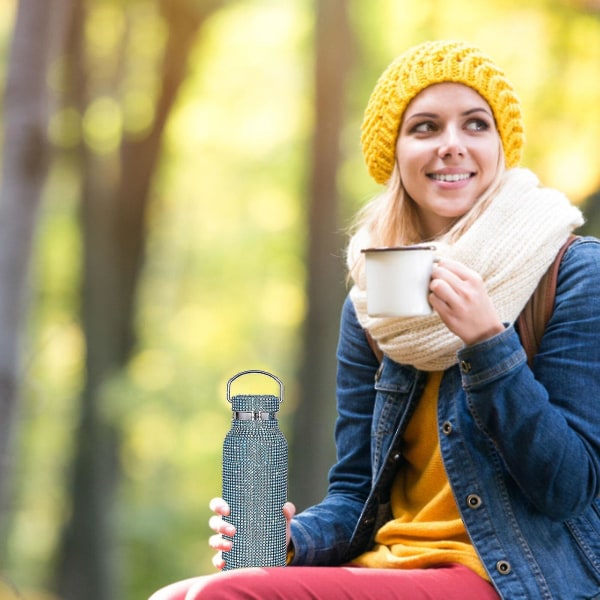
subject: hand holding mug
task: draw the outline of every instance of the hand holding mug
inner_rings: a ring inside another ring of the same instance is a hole
[[[504,330],[504,326],[500,320],[491,299],[488,294],[481,276],[476,272],[458,261],[448,259],[444,259],[435,264],[432,271],[430,286],[429,302],[449,329],[469,346],[490,338]]]

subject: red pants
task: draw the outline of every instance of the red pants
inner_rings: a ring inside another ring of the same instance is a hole
[[[171,585],[155,593],[149,600],[352,600],[443,600],[500,600],[499,596],[491,584],[466,567],[459,565],[448,565],[437,568],[412,570],[341,567],[292,567],[260,569],[256,568],[233,570],[208,576],[189,579]]]

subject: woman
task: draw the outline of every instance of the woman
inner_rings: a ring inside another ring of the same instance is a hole
[[[381,76],[368,103],[362,130],[363,153],[371,176],[387,190],[364,209],[348,248],[348,267],[354,283],[342,311],[338,350],[336,446],[339,459],[332,469],[327,497],[319,504],[295,516],[293,504],[283,507],[290,526],[290,565],[304,568],[244,569],[179,582],[156,593],[151,600],[193,600],[197,598],[316,598],[499,599],[600,599],[600,379],[597,374],[600,355],[600,243],[592,238],[578,238],[566,251],[560,267],[554,310],[531,369],[514,322],[566,239],[582,221],[581,213],[559,192],[540,187],[534,174],[519,167],[523,142],[522,116],[518,99],[502,71],[478,49],[465,43],[437,41],[411,48],[391,64]],[[429,300],[435,314],[426,317],[376,318],[367,315],[364,264],[360,250],[367,247],[403,245],[433,241],[441,258],[432,271]],[[229,512],[225,502],[214,500],[211,546],[222,552],[231,547],[220,535],[233,532],[220,516]],[[367,338],[374,339],[384,355],[381,365]],[[214,565],[224,566],[219,554]]]

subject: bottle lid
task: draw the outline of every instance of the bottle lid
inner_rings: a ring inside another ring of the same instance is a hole
[[[271,395],[236,395],[231,398],[232,410],[238,412],[265,413],[271,413],[279,411],[280,400],[277,396]]]
[[[268,372],[260,370],[247,370],[239,373],[230,379],[227,384],[227,399],[232,405],[232,410],[238,412],[263,412],[268,413],[277,412],[283,399],[283,384],[281,380],[272,374]],[[249,374],[257,374],[264,375],[273,379],[279,384],[279,397],[274,395],[238,395],[231,397],[231,385],[233,381],[240,377]]]

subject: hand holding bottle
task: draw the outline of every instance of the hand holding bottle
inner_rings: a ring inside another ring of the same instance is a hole
[[[231,540],[223,538],[224,534],[232,538],[235,534],[235,527],[223,520],[223,516],[228,516],[230,511],[228,504],[222,498],[218,497],[212,499],[209,504],[210,508],[215,514],[210,517],[209,522],[209,526],[216,533],[209,538],[209,546],[213,549],[217,551],[212,560],[213,565],[220,570],[224,568],[225,562],[222,556],[222,552],[226,552],[231,550],[232,544]],[[283,507],[284,515],[286,519],[286,543],[289,547],[290,537],[290,522],[296,512],[294,504],[290,502],[286,502]]]

